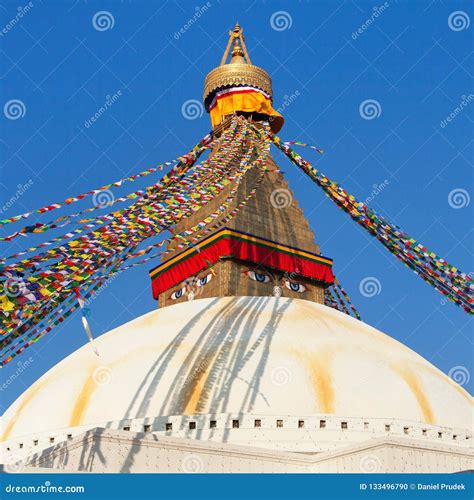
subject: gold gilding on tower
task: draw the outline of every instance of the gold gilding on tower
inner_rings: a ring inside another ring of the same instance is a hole
[[[272,107],[272,80],[268,73],[259,67],[252,65],[245,43],[243,32],[238,22],[233,31],[229,31],[229,40],[219,66],[210,71],[205,80],[204,91],[204,102],[206,109],[211,115],[211,120],[214,127],[222,122],[229,110],[233,113],[239,112],[252,114],[256,117],[269,120],[273,132],[279,131],[283,124],[283,118]],[[227,99],[226,104],[219,103],[221,109],[219,111],[215,109],[219,99]],[[229,51],[231,56],[227,64]],[[232,94],[232,102],[228,101]]]

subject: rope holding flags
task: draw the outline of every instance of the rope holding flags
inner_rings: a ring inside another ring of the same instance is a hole
[[[344,188],[330,179],[304,159],[277,136],[269,133],[272,141],[290,160],[294,164],[313,180],[337,206],[346,212],[360,225],[379,241],[403,263],[444,296],[470,314],[474,314],[474,286],[472,278],[467,274],[462,272],[415,240],[398,227],[377,214],[364,203],[359,201],[353,196],[346,192]]]
[[[295,145],[305,147],[309,147],[309,148],[314,150],[320,154],[324,154],[324,151],[320,148],[316,146],[305,143],[298,141],[287,141],[283,143],[283,144],[287,146]]]
[[[325,192],[334,203],[379,241],[404,264],[451,301],[469,313],[473,313],[473,288],[472,279],[359,201],[297,154],[290,146],[307,146],[322,155],[321,148],[296,141],[283,142],[270,132],[268,124],[258,125],[242,116],[232,116],[221,129],[205,136],[190,152],[172,161],[58,203],[0,221],[0,227],[64,207],[110,188],[116,188],[169,166],[169,171],[158,182],[115,199],[104,208],[111,210],[104,215],[93,215],[98,206],[86,208],[69,215],[62,215],[48,222],[28,225],[0,240],[6,241],[76,224],[64,233],[0,259],[0,365],[5,365],[76,312],[81,311],[81,320],[88,340],[98,355],[89,321],[88,300],[107,285],[107,280],[124,271],[174,251],[192,247],[206,235],[225,226],[256,193],[267,169],[270,147],[272,143]],[[335,280],[334,284],[325,290],[324,303],[360,320],[360,315],[339,281]],[[222,203],[203,219],[184,231],[176,231],[177,224],[211,202],[231,183],[231,188]],[[246,196],[237,204],[233,203],[240,184],[246,173],[253,169],[261,173],[254,186],[249,186]],[[127,207],[111,209],[117,203],[130,201]],[[149,241],[156,236],[160,236],[160,241]],[[212,149],[212,154],[203,154]]]
[[[79,287],[74,289],[74,290],[82,316],[82,323],[88,339],[92,346],[95,354],[99,357],[99,353],[96,347],[89,324],[87,318],[90,312],[90,309],[85,307],[85,303],[81,295]]]
[[[202,138],[200,142],[188,153],[171,161],[165,162],[155,167],[153,167],[134,175],[120,179],[117,181],[89,191],[76,196],[67,198],[60,202],[44,206],[38,209],[5,219],[0,220],[0,227],[29,217],[35,214],[43,214],[77,202],[91,195],[96,195],[103,191],[120,187],[127,182],[133,182],[141,178],[162,170],[166,167],[174,165],[180,162],[187,162],[191,156],[208,148],[212,141],[212,132]]]
[[[88,339],[95,348],[88,318],[87,299],[102,287],[108,278],[145,262],[168,251],[152,255],[139,261],[134,259],[172,242],[177,249],[189,246],[216,226],[232,218],[256,192],[256,187],[250,190],[247,197],[229,212],[229,207],[245,173],[251,169],[265,171],[271,142],[267,135],[267,127],[255,132],[244,117],[234,117],[218,137],[209,136],[194,148],[193,153],[180,158],[159,182],[143,190],[136,191],[118,200],[133,200],[132,205],[105,215],[79,220],[81,227],[0,260],[0,295],[1,311],[0,364],[5,365],[64,321],[76,310],[81,310],[81,320]],[[181,233],[175,233],[174,228],[180,220],[189,216],[211,201],[230,183],[236,184],[224,202],[201,222]],[[37,226],[31,232],[43,232],[51,228],[73,223],[72,219],[95,209],[82,210],[71,216],[61,216],[50,223]],[[165,231],[170,231],[171,237],[149,245],[140,250],[140,243]],[[214,152],[199,165],[196,161],[202,153],[212,147]],[[28,235],[28,227],[20,231],[22,236]],[[10,221],[24,219],[23,214]],[[38,250],[42,252],[28,256]]]
[[[337,278],[336,278],[333,285],[327,287],[324,291],[324,297],[325,305],[336,309],[346,314],[354,317],[359,320],[361,320],[361,316],[353,304],[347,293]]]

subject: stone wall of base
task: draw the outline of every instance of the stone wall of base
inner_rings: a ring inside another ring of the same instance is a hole
[[[185,439],[163,437],[158,435],[101,429],[94,429],[69,441],[47,449],[25,460],[23,470],[30,470],[35,467],[58,469],[66,471],[122,473],[148,472],[181,473],[199,472],[204,473],[275,473],[279,472],[336,473],[385,472],[450,473],[471,469],[473,455],[472,450],[446,445],[428,445],[420,440],[375,439],[344,447],[337,450],[310,455],[277,451],[245,446],[201,442]],[[15,469],[22,470],[21,464]]]

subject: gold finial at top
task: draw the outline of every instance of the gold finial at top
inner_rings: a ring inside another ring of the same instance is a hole
[[[231,55],[231,59],[230,63],[233,64],[237,63],[244,64],[246,63],[245,58],[245,54],[241,46],[238,41],[238,39],[235,39]]]
[[[227,60],[231,45],[233,45],[233,49],[231,55],[231,59],[230,63],[245,63],[251,65],[251,62],[247,51],[243,34],[243,30],[237,21],[234,30],[229,32],[229,40],[227,46],[220,63],[221,66],[225,65]],[[233,59],[235,55],[236,59]]]
[[[252,64],[246,48],[243,30],[237,21],[234,29],[229,32],[229,39],[219,66],[210,71],[206,77],[204,87],[204,101],[211,99],[217,89],[229,86],[243,86],[245,85],[257,87],[267,93],[271,99],[272,93],[271,79],[266,71]],[[230,62],[228,60],[230,52]]]

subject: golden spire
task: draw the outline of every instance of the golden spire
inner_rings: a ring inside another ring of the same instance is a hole
[[[237,39],[234,42],[234,44],[233,49],[231,55],[231,64],[240,63],[244,63],[246,62],[244,58],[245,54]]]
[[[233,49],[231,55],[231,59],[230,64],[251,64],[251,62],[246,48],[245,41],[243,35],[243,31],[237,21],[234,30],[229,32],[229,40],[227,46],[220,63],[221,66],[225,65],[231,45],[233,45]]]
[[[256,66],[252,65],[250,58],[248,54],[243,34],[243,30],[237,22],[233,31],[229,31],[229,39],[219,66],[213,69],[207,76],[205,80],[204,98],[205,102],[218,88],[235,85],[236,86],[248,85],[258,87],[272,97],[272,88],[271,79],[267,72]],[[231,61],[227,63],[229,52],[231,53]]]
[[[272,107],[272,81],[268,73],[259,67],[252,65],[246,46],[242,28],[236,23],[234,30],[229,32],[229,39],[219,66],[210,71],[206,77],[204,87],[204,104],[206,109],[210,114],[212,124],[214,128],[221,124],[225,118],[233,114],[240,113],[249,116],[258,121],[268,120],[272,131],[277,133],[283,125],[283,117]],[[230,52],[230,61],[228,62]]]

